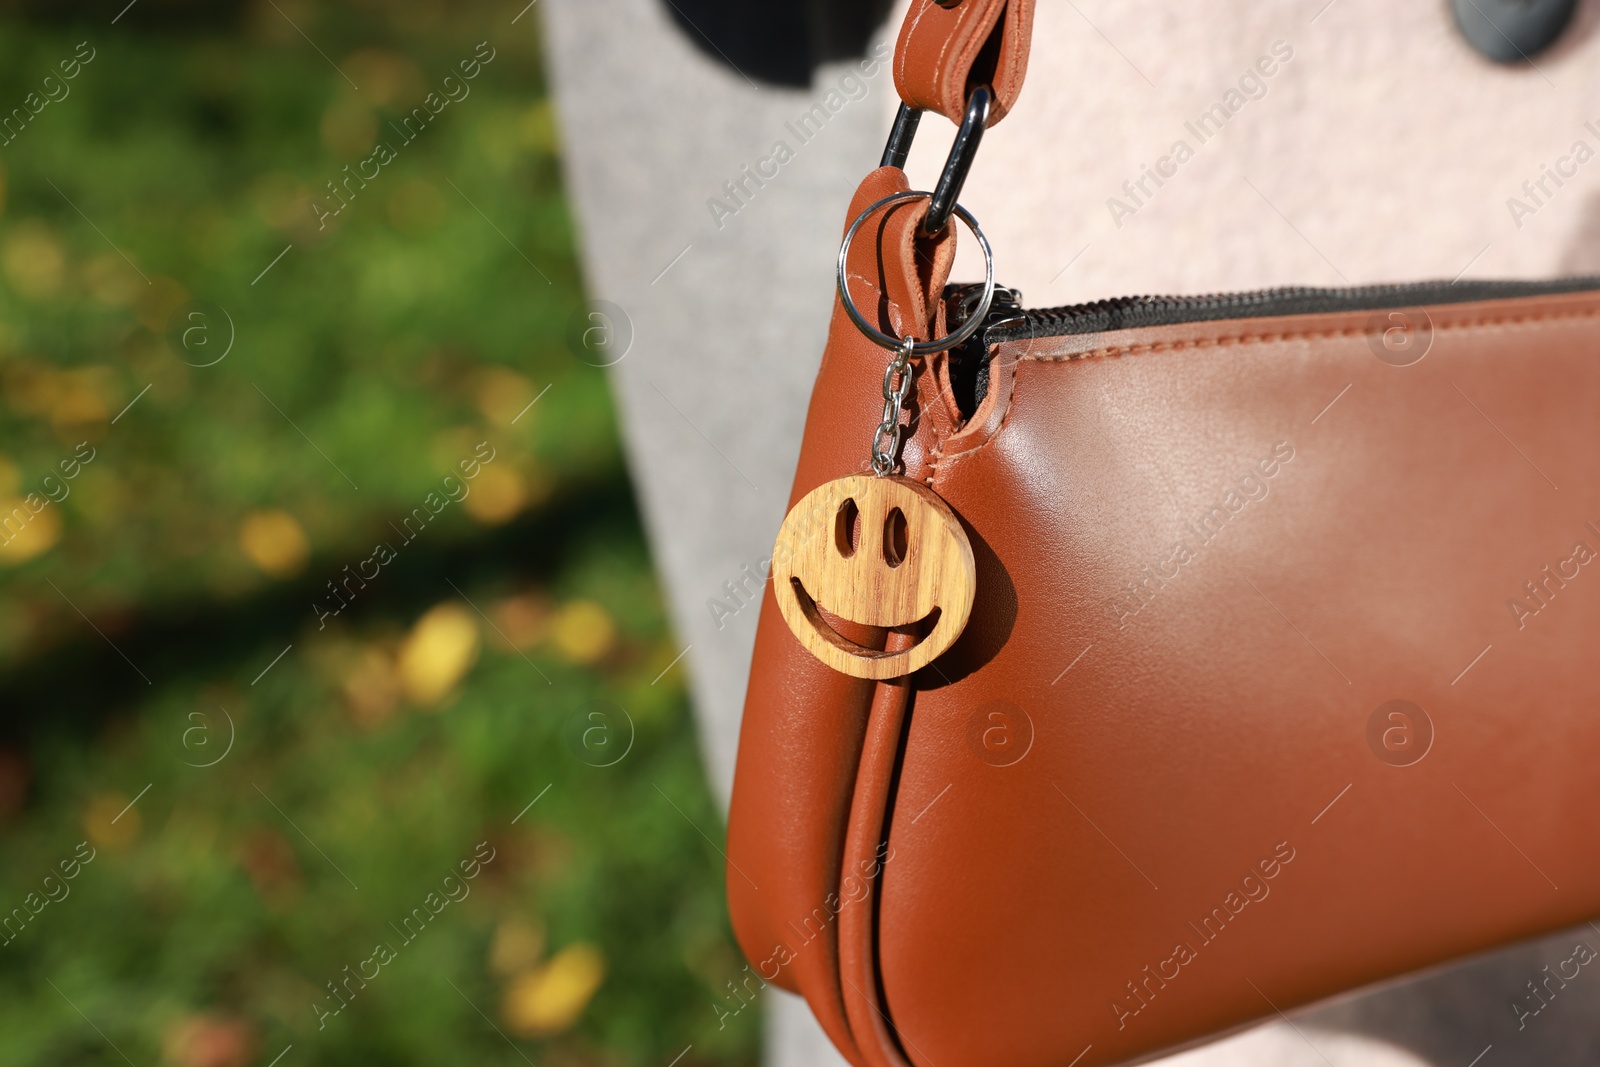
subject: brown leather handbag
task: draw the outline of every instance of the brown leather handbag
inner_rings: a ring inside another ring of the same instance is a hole
[[[906,105],[885,162],[857,191],[836,309],[756,641],[730,818],[728,886],[733,919],[753,976],[804,994],[833,1041],[857,1067],[1089,1067],[1149,1058],[1305,1004],[1600,915],[1600,431],[1600,281],[1438,284],[1119,301],[1031,312],[994,286],[945,288],[955,243],[949,216],[976,136],[1014,102],[1025,69],[1031,2],[918,0],[900,36],[895,75]],[[915,114],[926,108],[965,124],[935,195],[910,195],[900,164]]]

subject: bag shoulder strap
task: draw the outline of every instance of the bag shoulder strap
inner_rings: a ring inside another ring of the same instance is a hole
[[[971,90],[988,84],[995,94],[987,125],[996,123],[1011,109],[1020,93],[1027,69],[1035,0],[914,0],[898,38],[894,71],[895,83],[903,101],[912,109],[936,111],[961,124]]]

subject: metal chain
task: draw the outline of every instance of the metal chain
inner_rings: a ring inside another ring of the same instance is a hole
[[[885,400],[881,422],[874,433],[871,450],[873,471],[880,477],[891,473],[895,465],[901,437],[901,417],[913,386],[915,371],[910,362],[916,339],[907,335],[895,350],[896,355],[886,368],[881,391]]]

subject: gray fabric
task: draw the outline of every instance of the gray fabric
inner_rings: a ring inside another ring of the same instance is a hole
[[[677,632],[691,651],[685,658],[711,779],[719,798],[728,794],[764,562],[786,508],[810,386],[820,360],[831,304],[841,209],[883,146],[882,99],[894,91],[886,65],[867,80],[850,63],[822,68],[814,93],[760,88],[704,58],[667,20],[660,0],[547,0],[542,6],[564,134],[566,163],[591,292],[621,307],[633,324],[633,348],[612,370],[628,453]],[[771,158],[779,140],[795,153],[762,188],[743,172]],[[826,112],[826,93],[849,81],[836,114]],[[744,181],[742,206],[724,190],[729,181]],[[820,104],[829,118],[800,124]],[[739,210],[713,214],[712,199]]]
[[[850,63],[823,68],[809,93],[758,87],[704,56],[667,17],[663,0],[546,0],[537,7],[545,22],[572,197],[591,292],[622,307],[633,329],[633,348],[612,370],[630,460],[676,629],[690,650],[676,669],[687,669],[713,788],[726,802],[756,615],[759,569],[783,515],[810,388],[825,336],[842,211],[861,176],[876,163],[892,110],[892,79],[882,68],[857,100]],[[1074,36],[1036,66],[1038,104],[1027,104],[984,146],[993,167],[975,174],[971,192],[1015,278],[1038,304],[1135,290],[1145,281],[1231,287],[1236,280],[1323,282],[1313,251],[1279,239],[1270,248],[1204,205],[1229,202],[1199,170],[1187,191],[1166,193],[1159,211],[1176,210],[1186,195],[1202,206],[1102,242],[1070,272],[1060,268],[1084,242],[1038,226],[1038,200],[1094,209],[1115,180],[1074,181],[1078,163],[1030,152],[1028,107],[1052,129],[1082,120],[1133,129],[1145,114],[1129,61],[1079,13],[1044,4],[1042,33]],[[1163,1062],[1193,1067],[1219,1065],[1594,1064],[1600,1053],[1600,980],[1586,969],[1537,1015],[1519,1020],[1510,1006],[1582,939],[1600,947],[1600,932],[1586,928],[1266,1026]],[[799,999],[775,993],[770,999],[768,1060],[778,1067],[842,1064]],[[1365,18],[1355,0],[1347,0],[1312,29],[1298,11],[1299,35],[1326,50],[1370,33],[1381,50],[1421,33],[1391,26],[1389,9]],[[1541,239],[1521,234],[1510,274],[1595,267],[1594,243],[1565,244],[1575,225]],[[1513,242],[1505,235],[1451,232],[1449,213],[1435,212],[1417,230],[1452,275],[1485,240],[1498,242],[1483,260],[1494,263]],[[776,176],[734,205],[723,186],[770,156],[780,139],[795,151]],[[1289,5],[1277,2],[1237,12],[1254,46]],[[839,105],[819,134],[802,143],[790,124],[829,98]],[[1160,58],[1164,78],[1184,65],[1217,61],[1205,47]],[[1110,128],[1052,137],[1061,146],[1116,142]],[[1117,16],[1166,34],[1175,8],[1156,20],[1125,9]],[[1362,270],[1417,276],[1395,250],[1392,263],[1362,263]],[[1047,103],[1050,79],[1071,78],[1074,96]],[[1315,165],[1270,154],[1285,174],[1316,173]],[[1145,125],[1138,151],[1172,122],[1161,114]],[[1422,184],[1410,209],[1421,216],[1438,191]],[[943,137],[925,134],[918,156],[942,153]],[[1413,21],[1449,17],[1425,5],[1405,15]],[[1584,215],[1582,194],[1572,193],[1557,208]],[[1538,173],[1521,158],[1500,164],[1507,173]],[[1497,202],[1487,218],[1486,226],[1506,227]],[[1461,153],[1450,152],[1451,167],[1467,168]],[[1336,117],[1355,111],[1336,98]],[[1429,56],[1449,53],[1436,38]],[[1592,211],[1580,235],[1594,234]],[[1464,252],[1445,247],[1446,231]]]

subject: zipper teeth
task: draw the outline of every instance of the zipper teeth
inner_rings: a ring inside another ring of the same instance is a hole
[[[1129,296],[1045,309],[996,308],[987,340],[991,343],[1024,338],[1054,336],[1200,321],[1432,305],[1570,293],[1600,289],[1600,276],[1585,276],[1542,281],[1427,282],[1334,288],[1294,287],[1188,296]]]

